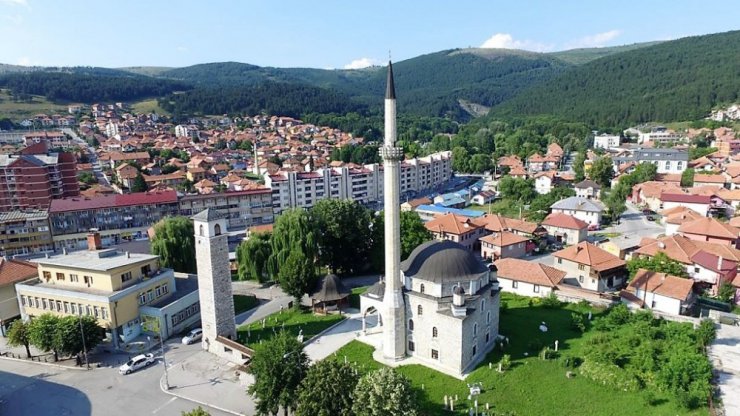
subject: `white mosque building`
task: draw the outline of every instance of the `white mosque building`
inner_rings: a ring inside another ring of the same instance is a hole
[[[404,262],[400,262],[400,231],[399,166],[403,156],[402,148],[396,147],[396,103],[392,66],[389,62],[385,107],[385,140],[380,152],[384,160],[385,214],[385,278],[371,287],[361,298],[361,309],[365,312],[377,312],[382,341],[382,359],[386,362],[401,363],[405,361],[419,363],[459,378],[474,369],[494,346],[498,335],[500,293],[497,282],[482,261],[460,244],[450,241],[429,241],[417,247]]]

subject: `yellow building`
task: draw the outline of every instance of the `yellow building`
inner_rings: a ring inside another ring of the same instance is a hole
[[[88,236],[89,251],[67,253],[34,260],[38,265],[38,278],[15,285],[23,319],[46,313],[65,315],[75,315],[82,314],[96,317],[98,321],[111,335],[114,346],[131,341],[141,333],[139,307],[161,303],[176,291],[174,271],[160,267],[158,255],[137,254],[102,248],[99,233],[93,233]]]

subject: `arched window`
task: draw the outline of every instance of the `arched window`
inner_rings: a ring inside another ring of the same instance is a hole
[[[421,294],[425,293],[425,288],[424,284],[421,284],[420,287],[420,293],[423,293]]]
[[[438,332],[437,327],[433,327],[432,332],[432,336],[433,338],[437,338],[438,336]]]
[[[199,227],[199,234],[200,236],[204,236],[204,227],[202,223]]]
[[[483,300],[482,298],[481,303],[481,310],[485,310],[486,303],[484,298]]]
[[[487,317],[486,322],[489,323],[490,323],[491,313],[489,312],[491,311],[487,312]]]
[[[217,235],[221,235],[221,229],[220,224],[215,224],[214,229],[214,234]]]
[[[423,313],[423,309],[422,305],[418,305],[417,308],[417,315],[421,316]]]
[[[413,319],[409,319],[408,324],[409,331],[413,331],[414,329],[414,324]]]
[[[477,335],[477,331],[478,327],[477,322],[475,325],[474,323],[473,331],[473,335],[475,336]]]

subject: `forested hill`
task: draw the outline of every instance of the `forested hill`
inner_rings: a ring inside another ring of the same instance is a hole
[[[716,104],[737,102],[740,91],[740,30],[724,33],[684,38],[605,57],[571,69],[547,83],[532,87],[490,112],[489,117],[549,114],[569,120],[584,122],[595,128],[618,126],[650,121],[662,121],[693,120],[705,117]]]

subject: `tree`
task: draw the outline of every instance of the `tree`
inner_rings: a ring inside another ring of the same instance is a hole
[[[177,166],[169,164],[165,164],[167,165],[162,166],[161,171],[162,174],[168,174],[173,173],[179,170],[179,169]]]
[[[148,190],[148,186],[141,172],[138,172],[131,186],[131,192],[144,192]]]
[[[611,191],[607,193],[605,191],[602,199],[607,209],[609,214],[612,221],[616,221],[627,209],[626,204],[626,197],[624,197],[618,192]]]
[[[473,155],[470,159],[468,165],[469,170],[474,173],[481,173],[492,170],[492,161],[490,155],[482,154],[478,153]]]
[[[692,187],[694,184],[694,180],[695,170],[692,168],[688,168],[682,172],[680,183],[680,186],[685,187]]]
[[[212,416],[200,406],[188,412],[181,412],[181,416]]]
[[[151,253],[159,256],[162,266],[174,269],[179,272],[192,273],[196,271],[194,229],[192,221],[188,217],[179,216],[177,217],[169,217],[161,220],[154,225],[154,236],[151,241],[150,246]]]
[[[469,158],[468,150],[463,147],[454,147],[452,150],[452,169],[456,172],[468,172],[469,170],[468,160]]]
[[[259,415],[276,415],[282,406],[287,416],[288,411],[295,408],[298,388],[308,369],[309,360],[303,349],[303,344],[286,332],[282,331],[271,339],[257,345],[249,369],[250,373],[254,375],[255,381],[247,390],[256,400],[256,410]]]
[[[334,272],[354,274],[359,271],[366,264],[371,246],[371,229],[372,219],[371,212],[356,201],[333,199],[322,199],[311,210],[311,216],[317,231],[317,241],[319,249],[319,262]]]
[[[237,248],[236,253],[238,268],[238,276],[239,280],[254,280],[260,282],[266,281],[268,276],[267,271],[267,263],[271,253],[271,233],[258,233],[253,235],[247,240],[242,242]]]
[[[670,274],[678,277],[689,278],[684,265],[677,261],[670,258],[663,252],[658,252],[655,256],[649,257],[637,257],[633,258],[627,262],[627,267],[630,273],[630,279],[633,278],[639,269],[645,269],[651,271]]]
[[[286,286],[290,286],[291,294],[299,300],[303,293],[298,293],[301,288],[310,288],[315,278],[314,262],[317,256],[318,249],[315,225],[309,212],[301,209],[293,209],[284,212],[280,215],[274,225],[271,240],[271,253],[267,264],[269,274],[287,291]],[[300,282],[296,279],[306,279]],[[288,271],[282,272],[285,267]],[[293,258],[288,261],[292,254]],[[301,273],[297,275],[292,273]]]
[[[297,398],[296,416],[352,416],[352,394],[358,381],[353,368],[348,363],[341,363],[335,360],[328,359],[320,361],[309,368],[298,389]]]
[[[727,302],[733,304],[735,303],[736,288],[732,284],[728,282],[724,282],[720,287],[718,293],[718,298],[724,302]]]
[[[358,382],[353,394],[354,398],[353,411],[358,416],[414,416],[418,414],[418,405],[409,380],[403,375],[391,368],[385,367],[364,375]]]
[[[603,187],[602,188],[611,188],[611,181],[614,176],[613,160],[609,157],[600,157],[592,165],[589,171],[589,178]]]
[[[59,325],[60,318],[49,313],[45,313],[32,319],[28,327],[28,339],[32,345],[45,352],[51,351],[54,356],[54,361],[58,361],[59,354],[62,347],[60,338],[57,329]]]
[[[520,202],[526,204],[531,202],[535,198],[537,194],[535,190],[533,179],[528,179],[514,178],[510,176],[506,176],[499,181],[498,190],[502,193],[502,198]]]
[[[20,319],[18,319],[11,325],[7,334],[7,339],[8,345],[13,346],[24,346],[27,354],[27,358],[31,358],[29,332],[29,324]]]
[[[281,264],[277,279],[282,289],[288,294],[294,297],[295,301],[295,307],[299,309],[301,298],[314,286],[316,279],[316,270],[314,266],[314,261],[299,250],[292,250],[285,262]]]
[[[105,329],[99,325],[96,318],[90,315],[82,316],[66,316],[59,318],[57,330],[60,343],[58,352],[63,355],[73,355],[86,350],[88,351],[96,347],[105,337]]]
[[[581,150],[577,155],[574,161],[573,168],[575,172],[575,181],[580,182],[585,179],[584,164],[586,160],[586,152]]]
[[[98,182],[97,179],[93,173],[85,171],[78,173],[78,181],[87,185],[91,185]]]

